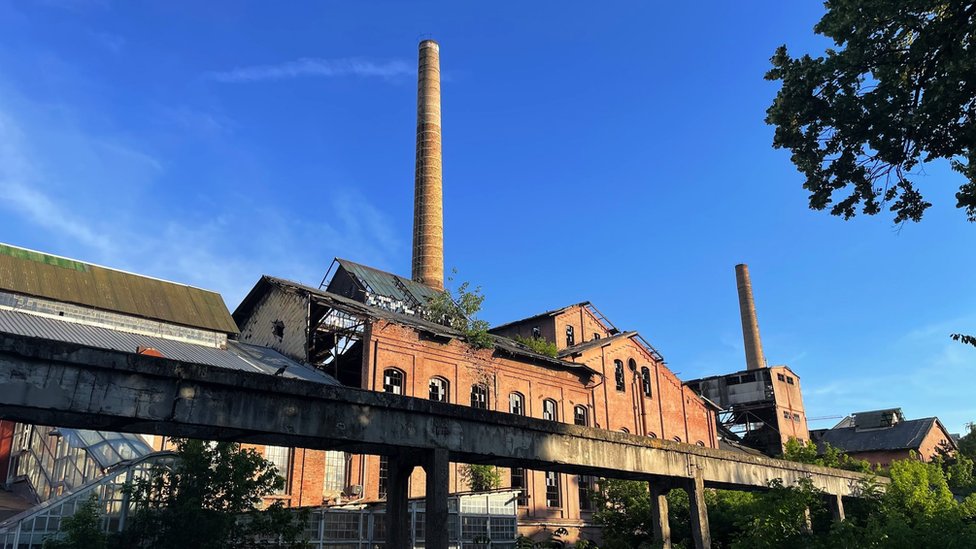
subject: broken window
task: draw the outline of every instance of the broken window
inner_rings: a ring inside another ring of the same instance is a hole
[[[449,402],[449,383],[446,379],[439,377],[430,378],[429,387],[429,399],[433,401],[442,402]]]
[[[536,339],[541,339],[542,336],[540,327],[536,326],[535,325],[532,329],[532,337]]]
[[[794,413],[793,412],[792,417],[795,422],[799,422],[800,420],[800,416],[798,413]]]
[[[579,500],[579,504],[580,510],[585,511],[592,510],[592,495],[594,486],[593,485],[593,477],[586,475],[580,475],[578,478]]]
[[[601,334],[596,332],[594,332],[593,335],[593,340],[597,340],[601,339]]]
[[[558,421],[557,408],[557,404],[555,400],[549,399],[545,399],[543,402],[543,419],[551,421]]]
[[[657,438],[657,434],[653,432],[649,432],[648,435],[649,438]]]
[[[560,492],[560,488],[559,475],[554,472],[548,471],[545,473],[546,489],[546,503],[547,507],[561,507]]]
[[[623,361],[619,360],[614,360],[615,372],[615,385],[617,391],[625,391],[625,379]]]
[[[488,409],[488,389],[486,385],[481,383],[477,384],[474,384],[471,389],[471,407],[481,409]]]
[[[787,411],[783,411],[783,417],[786,419],[791,419],[791,416],[789,412]]]
[[[624,427],[620,429],[621,432],[629,434],[631,432],[625,427]]]
[[[786,376],[786,380],[788,384],[793,385],[794,385],[794,378],[789,376]]]
[[[378,483],[379,498],[385,498],[387,494],[388,474],[388,456],[380,456]]]
[[[681,438],[678,436],[676,436],[672,439],[676,442],[682,442]]]
[[[785,380],[785,376],[782,374],[777,374],[777,380],[781,382],[784,382]]]
[[[566,325],[566,345],[567,347],[575,345],[575,341],[574,328],[572,325]]]
[[[523,507],[528,505],[528,500],[526,476],[526,470],[523,468],[513,468],[511,471],[511,488],[520,490],[517,500],[517,505]]]
[[[383,392],[401,395],[403,395],[404,375],[401,370],[394,368],[388,368],[384,370],[383,385]]]
[[[641,379],[642,389],[645,396],[650,397],[652,396],[651,383],[650,371],[648,367],[641,367]]]
[[[273,464],[277,470],[277,474],[283,478],[284,482],[283,486],[275,491],[276,494],[283,494],[287,493],[290,469],[290,448],[278,446],[265,446],[264,453],[265,459]]]
[[[586,407],[582,405],[576,405],[574,408],[574,424],[580,426],[588,426],[588,411]]]
[[[525,414],[524,398],[523,395],[517,392],[510,393],[510,413],[517,415],[524,416]]]

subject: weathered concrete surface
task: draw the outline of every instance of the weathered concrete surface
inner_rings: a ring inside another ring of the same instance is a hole
[[[166,359],[103,350],[0,333],[0,417],[43,424],[223,440],[393,455],[410,450],[445,449],[451,461],[515,466],[597,476],[651,480],[692,479],[699,470],[705,486],[744,489],[763,489],[771,479],[781,478],[788,486],[807,476],[815,486],[831,494],[857,497],[861,474],[739,454],[684,444],[399,396],[224,369]]]

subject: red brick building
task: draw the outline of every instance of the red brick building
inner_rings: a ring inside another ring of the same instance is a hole
[[[425,319],[419,314],[433,290],[414,281],[339,259],[338,267],[325,291],[264,276],[234,313],[242,342],[272,347],[286,356],[313,365],[350,386],[607,429],[713,447],[718,447],[713,410],[687,387],[665,366],[660,354],[635,332],[620,332],[586,301],[495,328],[493,348],[477,349],[468,344],[460,333]],[[291,473],[283,497],[287,503],[305,505],[334,501],[383,499],[385,489],[385,462],[380,456],[364,456],[296,449],[285,452],[273,448],[269,455]],[[502,471],[503,487],[521,488],[520,521],[524,533],[566,527],[574,538],[589,523],[593,478],[518,469]],[[543,338],[555,343],[559,353],[554,357],[542,355],[515,341],[514,336]],[[421,496],[424,489],[423,471],[418,468],[411,480],[411,496]],[[469,491],[456,464],[451,477],[451,492]]]

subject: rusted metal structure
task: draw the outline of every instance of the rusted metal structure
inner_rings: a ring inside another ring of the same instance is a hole
[[[769,456],[777,456],[782,453],[784,444],[792,437],[802,441],[810,440],[798,375],[785,365],[767,367],[759,335],[759,329],[750,276],[747,265],[737,264],[735,270],[747,366],[746,370],[687,381],[685,385],[718,406],[717,425],[725,442],[750,448]]]

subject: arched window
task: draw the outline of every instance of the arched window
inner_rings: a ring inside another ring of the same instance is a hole
[[[680,443],[681,442],[682,442],[681,438],[679,436],[675,436],[674,438],[673,436],[673,440]]]
[[[576,405],[574,408],[574,424],[580,426],[588,426],[588,411],[586,407],[582,405]]]
[[[525,414],[524,396],[518,392],[514,392],[510,394],[510,413],[517,415],[524,416]]]
[[[394,368],[388,368],[384,370],[383,379],[383,392],[401,395],[403,394],[404,380],[404,374],[401,370]]]
[[[696,445],[701,447],[705,447],[705,442],[700,440],[696,442]]]
[[[623,362],[618,359],[614,360],[615,374],[615,386],[617,391],[625,391],[625,379]]]
[[[575,345],[575,340],[574,327],[571,325],[566,325],[566,345],[567,347]]]
[[[445,379],[441,377],[432,377],[429,382],[429,399],[433,401],[442,402],[450,402],[449,389],[449,382]]]
[[[543,419],[551,421],[558,421],[557,404],[555,400],[549,399],[545,399],[543,402]]]
[[[629,429],[628,429],[625,427],[624,427],[620,429],[621,432],[626,433],[630,433]]]
[[[481,383],[472,385],[471,391],[471,407],[481,409],[488,409],[489,400],[488,399],[488,389],[486,385]]]
[[[645,396],[650,397],[652,396],[650,371],[648,367],[641,367],[641,377],[642,389]]]
[[[540,327],[536,326],[534,326],[531,331],[532,334],[532,338],[537,339],[541,339],[542,337],[541,331]]]
[[[649,438],[657,438],[657,434],[653,432],[649,432],[648,435]]]

